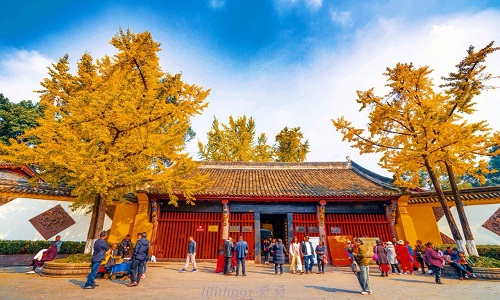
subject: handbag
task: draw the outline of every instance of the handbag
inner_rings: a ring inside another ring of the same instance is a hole
[[[324,265],[327,265],[328,263],[328,259],[327,255],[324,254],[322,257],[322,261]]]
[[[378,248],[379,247],[375,246],[375,252],[373,256],[372,257],[373,260],[376,261],[378,260]]]
[[[360,270],[359,266],[355,260],[353,260],[353,261],[350,267],[351,267],[351,270],[356,274],[360,272]]]

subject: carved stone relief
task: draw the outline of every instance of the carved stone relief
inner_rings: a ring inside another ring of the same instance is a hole
[[[438,221],[444,216],[444,212],[443,208],[439,207],[433,207],[434,217],[435,215],[436,222],[440,222]]]
[[[499,209],[494,213],[490,216],[490,218],[481,226],[500,236],[500,209]]]
[[[64,209],[61,205],[58,205],[36,216],[29,220],[29,221],[42,236],[47,239],[59,233],[65,229],[76,223],[71,217]]]

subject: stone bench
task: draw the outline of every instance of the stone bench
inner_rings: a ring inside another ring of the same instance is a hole
[[[0,255],[0,267],[13,266],[25,266],[31,264],[32,260],[35,255],[36,254],[20,254],[18,255]],[[64,258],[68,256],[68,254],[57,254],[56,259]]]
[[[500,280],[500,268],[487,268],[473,267],[474,273],[475,274],[477,278],[495,280]],[[448,265],[447,265],[443,268],[442,273],[442,275],[458,279],[458,274],[456,270],[456,269]]]

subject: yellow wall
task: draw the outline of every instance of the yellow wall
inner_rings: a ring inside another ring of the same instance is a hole
[[[398,235],[398,238],[407,241],[412,245],[415,243],[418,238],[413,219],[408,210],[408,205],[409,195],[406,194],[401,196],[398,200],[398,206],[397,222],[396,231]]]
[[[424,244],[430,241],[434,242],[436,244],[442,244],[442,240],[433,211],[432,206],[426,205],[408,205],[408,212],[412,218],[416,233],[417,233],[417,238],[421,240]]]
[[[113,243],[119,243],[127,234],[131,234],[131,240],[135,241],[138,233],[146,232],[149,240],[151,237],[153,224],[150,221],[150,217],[148,213],[150,203],[148,197],[145,193],[137,193],[138,201],[137,203],[123,203],[117,205],[114,214],[113,222],[110,230],[110,234],[108,238],[108,242]]]
[[[108,239],[108,242],[113,243],[120,243],[123,238],[128,234],[132,236],[132,240],[135,240],[135,236],[133,236],[134,226],[136,217],[138,210],[138,204],[134,203],[122,203],[117,205],[116,206],[114,216]]]
[[[143,193],[137,193],[138,202],[137,205],[137,212],[135,217],[135,221],[133,227],[132,238],[135,239],[138,233],[146,232],[148,235],[148,239],[150,239],[152,235],[152,230],[153,226],[150,220],[150,216],[148,212],[150,204],[147,194]]]

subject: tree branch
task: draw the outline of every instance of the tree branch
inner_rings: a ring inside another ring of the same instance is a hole
[[[146,91],[148,90],[146,80],[138,63],[135,57],[134,56],[133,60],[135,64],[138,69],[139,72],[144,86]]]

